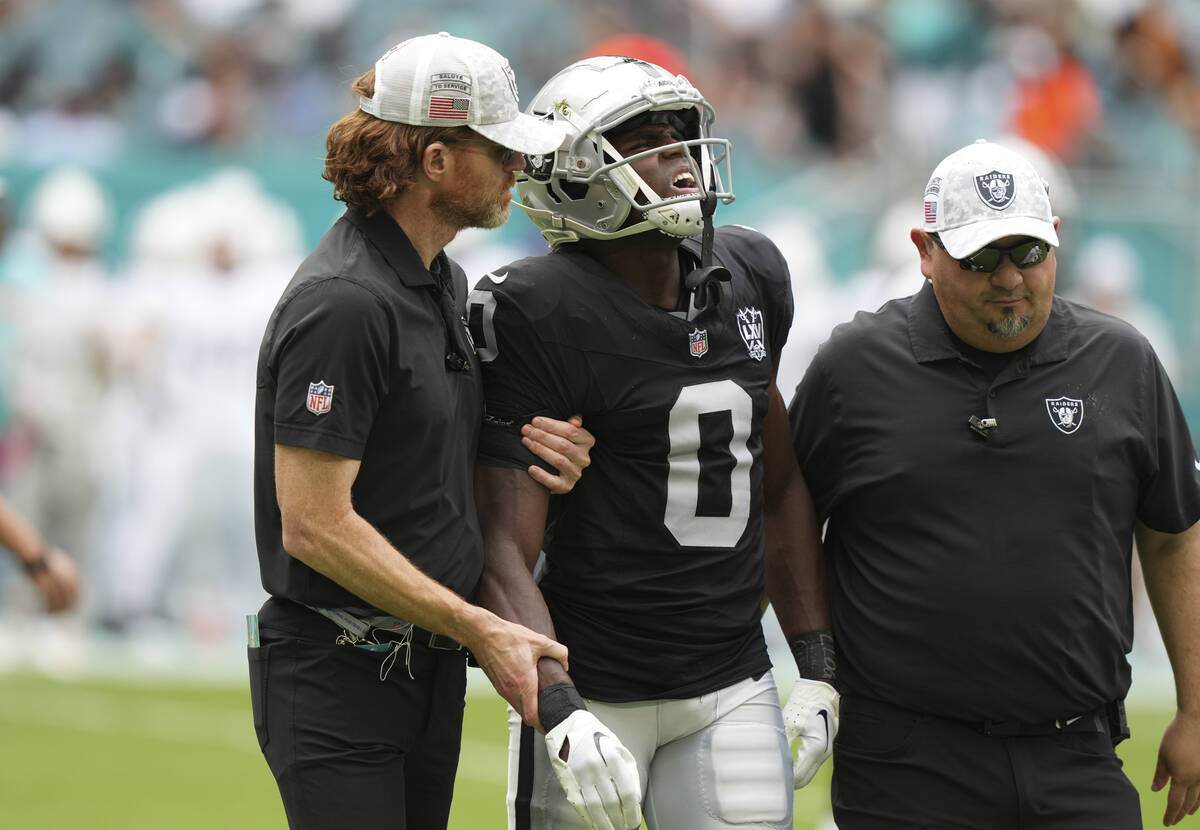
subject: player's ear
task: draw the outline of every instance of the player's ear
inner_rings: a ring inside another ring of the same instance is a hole
[[[433,181],[438,181],[444,177],[449,166],[449,156],[446,150],[446,145],[440,141],[435,141],[425,147],[421,160],[421,168],[427,178]]]
[[[920,257],[920,265],[922,274],[928,279],[932,276],[932,268],[935,244],[932,238],[921,229],[913,228],[910,232],[910,238],[917,250]]]

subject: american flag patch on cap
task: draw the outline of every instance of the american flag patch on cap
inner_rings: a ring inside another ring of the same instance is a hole
[[[467,120],[469,112],[470,100],[463,98],[456,98],[440,96],[431,96],[429,100],[429,107],[428,114],[430,118],[441,118],[455,120]]]
[[[937,220],[937,199],[926,199],[924,202],[924,219],[927,224],[935,224]]]

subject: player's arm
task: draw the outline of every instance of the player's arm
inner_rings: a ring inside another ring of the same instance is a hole
[[[527,697],[536,696],[536,664],[542,656],[566,663],[567,649],[549,637],[507,621],[469,602],[423,573],[353,508],[351,489],[360,468],[360,461],[312,449],[275,445],[275,475],[278,503],[281,511],[284,547],[290,554],[377,608],[425,629],[450,636],[469,648],[503,697],[517,707]]]
[[[772,383],[763,431],[765,548],[764,561],[767,596],[795,658],[799,674],[783,712],[785,727],[794,755],[794,786],[799,789],[810,782],[823,762],[830,756],[838,725],[838,696],[834,688],[835,658],[828,601],[823,548],[813,502],[795,456],[786,408],[777,387]]]
[[[480,465],[476,469],[476,503],[483,535],[485,558],[478,593],[479,604],[505,619],[520,623],[551,638],[556,637],[552,619],[532,572],[540,553],[546,527],[550,493],[523,469]],[[539,688],[561,683],[570,683],[570,678],[562,665],[552,660],[538,662]],[[514,706],[528,724],[540,727],[536,694],[521,707]]]
[[[831,627],[823,549],[818,522],[811,496],[796,459],[785,405],[778,389],[773,384],[770,389],[769,405],[763,429],[766,591],[783,632],[789,640],[812,631],[828,631]]]
[[[641,786],[636,762],[623,743],[588,710],[562,664],[544,659],[538,663],[539,694],[526,699],[523,709],[513,704],[526,722],[545,731],[547,754],[568,801],[589,827],[638,827],[641,823]],[[476,470],[476,499],[484,538],[485,562],[478,601],[501,616],[553,637],[553,620],[531,572],[541,551],[546,525],[550,494],[523,470],[481,465]]]
[[[74,604],[79,594],[80,580],[77,567],[67,554],[47,543],[36,529],[5,500],[0,496],[0,544],[9,549],[18,560],[43,598],[47,611],[54,613],[66,610]]]
[[[1151,789],[1159,791],[1170,782],[1163,822],[1167,827],[1196,812],[1200,802],[1200,632],[1200,522],[1180,534],[1159,533],[1138,522],[1136,539],[1147,591],[1173,671],[1176,689],[1177,713],[1164,732]]]

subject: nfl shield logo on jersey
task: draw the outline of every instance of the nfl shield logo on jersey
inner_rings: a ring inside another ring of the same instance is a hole
[[[327,385],[323,380],[309,384],[307,398],[306,408],[315,415],[322,415],[330,411],[334,389],[333,385]]]
[[[699,358],[708,352],[708,342],[707,331],[697,329],[692,331],[689,336],[690,348],[690,354],[694,357]]]
[[[737,313],[737,322],[740,334],[747,348],[749,356],[756,361],[760,361],[765,357],[766,353],[764,342],[764,330],[763,317],[761,311],[754,307],[740,309]]]
[[[1055,427],[1065,434],[1071,434],[1079,428],[1083,418],[1083,400],[1063,397],[1055,399],[1045,399],[1047,410],[1051,420]]]

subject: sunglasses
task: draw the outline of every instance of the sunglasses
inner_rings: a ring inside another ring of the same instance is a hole
[[[494,142],[481,139],[449,138],[441,139],[443,144],[479,145],[498,159],[502,167],[507,167],[517,151]]]
[[[1045,262],[1050,252],[1051,246],[1043,240],[1032,239],[1007,248],[985,247],[966,257],[956,260],[962,270],[974,272],[992,272],[998,267],[1005,256],[1009,257],[1017,268],[1029,267]],[[947,251],[937,232],[928,234],[942,250]]]

